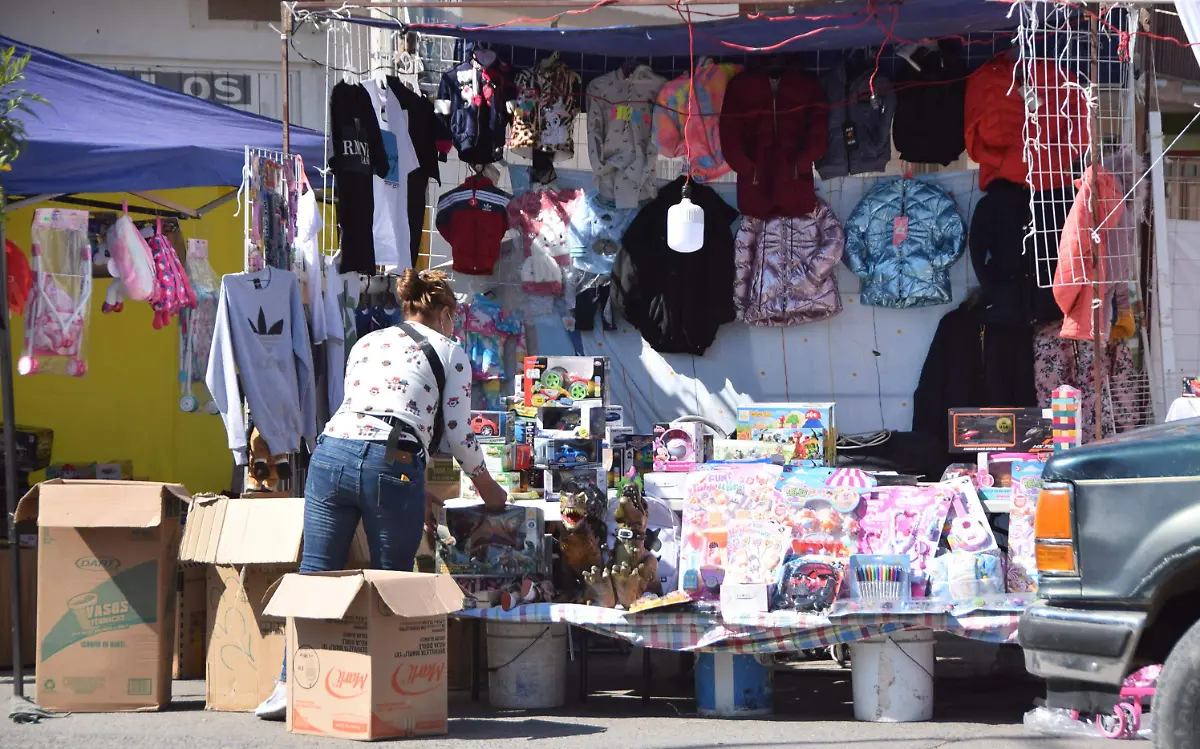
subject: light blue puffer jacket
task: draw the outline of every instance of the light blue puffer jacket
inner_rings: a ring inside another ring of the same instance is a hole
[[[895,308],[923,307],[950,303],[952,298],[948,269],[964,254],[966,234],[964,222],[953,199],[937,186],[914,179],[896,179],[878,183],[860,202],[845,223],[846,244],[843,258],[848,267],[862,279],[861,304]]]

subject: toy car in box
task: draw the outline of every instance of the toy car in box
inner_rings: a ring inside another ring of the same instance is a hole
[[[548,499],[556,498],[563,485],[572,480],[581,487],[594,486],[603,492],[607,492],[607,475],[603,465],[586,465],[572,468],[554,468],[545,470],[543,476],[543,486]]]
[[[499,411],[472,411],[469,423],[474,433],[480,437],[494,437],[506,435],[507,413]]]
[[[545,438],[572,439],[602,439],[605,433],[606,408],[600,403],[584,403],[580,405],[565,406],[556,403],[542,406],[537,409],[537,436]]]
[[[544,439],[539,437],[535,440],[534,451],[534,457],[536,465],[551,468],[566,468],[590,464],[601,463],[600,440],[594,440],[572,439],[568,440],[558,439]]]
[[[1042,408],[958,408],[949,410],[948,414],[951,452],[1053,452],[1053,433],[1052,420]]]
[[[791,447],[790,456],[786,446],[784,452],[788,465],[817,467],[836,465],[836,426],[835,403],[758,403],[737,407],[737,439],[775,442]]]
[[[446,525],[453,540],[444,550],[444,561],[451,574],[475,576],[520,576],[545,572],[544,533],[544,516],[541,508],[514,506],[496,514],[478,506],[458,508],[446,508],[445,513]]]
[[[523,383],[524,405],[539,407],[549,404],[571,406],[581,401],[596,400],[602,403],[607,400],[607,377],[608,363],[606,357],[533,357],[525,357]]]

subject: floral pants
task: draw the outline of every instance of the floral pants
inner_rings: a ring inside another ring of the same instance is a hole
[[[1055,322],[1034,328],[1034,356],[1035,378],[1039,405],[1043,408],[1050,408],[1052,390],[1066,383],[1082,390],[1080,424],[1082,444],[1094,440],[1096,396],[1101,398],[1103,436],[1107,437],[1140,426],[1144,417],[1138,405],[1137,371],[1130,348],[1124,341],[1109,341],[1105,347],[1101,364],[1102,383],[1094,383],[1093,358],[1094,345],[1090,342],[1059,338],[1061,323]]]

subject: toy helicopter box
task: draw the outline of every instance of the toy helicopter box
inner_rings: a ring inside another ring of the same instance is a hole
[[[1053,451],[1053,435],[1052,420],[1047,409],[1036,408],[962,408],[949,410],[950,447],[952,452],[974,453],[981,452],[1010,452],[1037,453]]]
[[[489,511],[480,505],[445,509],[445,518],[453,543],[445,551],[445,564],[453,575],[519,577],[529,574],[542,574],[546,572],[544,544],[544,516],[541,507],[512,506],[499,513]]]
[[[788,465],[815,467],[836,465],[835,402],[819,403],[758,403],[741,406],[737,409],[737,439],[773,442],[791,446],[791,451],[785,449],[784,454]]]
[[[551,357],[531,356],[524,359],[523,393],[525,406],[541,407],[547,405],[572,406],[588,401],[607,403],[608,371],[608,361],[606,357],[577,357],[573,356]]]

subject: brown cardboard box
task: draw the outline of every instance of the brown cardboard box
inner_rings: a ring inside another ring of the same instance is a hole
[[[286,573],[297,571],[301,551],[304,499],[284,497],[246,497],[235,499],[208,497],[195,499],[190,510],[180,551],[181,560],[215,565],[207,570],[206,623],[206,708],[210,710],[251,711],[270,695],[281,670],[284,648],[284,619],[265,615],[263,610],[268,587]],[[350,552],[351,562],[360,567],[369,557],[361,525]]]
[[[20,555],[21,629],[23,666],[35,665],[37,614],[37,550],[33,548],[21,548]],[[12,648],[11,583],[11,553],[8,546],[0,547],[0,670],[13,667]]]
[[[267,614],[288,617],[288,732],[363,740],[447,734],[447,614],[461,608],[463,594],[451,576],[360,570],[312,575],[289,574],[280,581],[266,608]]]
[[[39,526],[36,697],[41,707],[54,711],[95,712],[158,709],[169,702],[171,695],[171,657],[175,636],[175,573],[181,508],[190,498],[182,486],[153,483],[52,480],[34,487],[20,502],[15,516],[18,522],[36,518]]]
[[[204,678],[206,670],[207,594],[206,569],[204,565],[184,562],[181,566],[179,576],[176,620],[177,624],[173,674],[175,679],[197,679]]]

